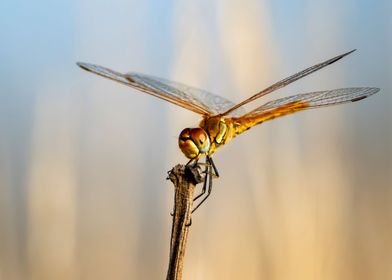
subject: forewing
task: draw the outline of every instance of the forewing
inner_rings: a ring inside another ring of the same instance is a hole
[[[352,51],[342,54],[330,59],[323,62],[310,67],[293,75],[282,80],[272,85],[250,97],[234,106],[228,110],[223,113],[223,115],[226,115],[237,110],[242,106],[265,95],[277,90],[290,84],[296,81],[325,67],[339,60],[355,51],[356,50],[352,50]]]
[[[134,88],[182,107],[202,115],[213,115],[221,113],[236,104],[222,97],[213,94],[206,91],[191,87],[178,83],[155,77],[137,73],[133,73],[123,74],[104,67],[92,64],[82,63],[76,63],[82,68],[88,71]]]
[[[358,101],[361,100],[378,92],[378,88],[361,87],[359,88],[345,88],[332,90],[322,91],[300,94],[275,100],[269,102],[242,116],[241,119],[257,119],[257,123],[259,123],[276,117],[285,115],[296,112],[301,110],[321,107]]]
[[[204,109],[211,115],[216,115],[221,113],[234,106],[234,103],[222,97],[203,90],[186,85],[181,83],[175,82],[160,78],[138,73],[129,73],[124,76],[129,80],[145,88],[148,88],[154,91],[158,91],[162,94],[171,98],[176,99],[184,100]],[[236,115],[243,114],[244,110],[235,113]]]

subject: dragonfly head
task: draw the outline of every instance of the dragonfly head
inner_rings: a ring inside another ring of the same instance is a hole
[[[200,157],[200,155],[208,152],[210,148],[210,140],[208,135],[204,129],[200,128],[186,128],[180,133],[179,138],[179,146],[181,150],[187,158],[192,159],[196,159]]]

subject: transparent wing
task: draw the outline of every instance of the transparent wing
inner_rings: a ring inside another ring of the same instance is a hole
[[[306,109],[328,106],[345,103],[359,101],[378,92],[379,88],[362,87],[358,88],[346,88],[331,90],[314,92],[296,95],[275,100],[269,102],[242,116],[240,119],[257,119],[257,123],[259,123],[276,117],[285,115]]]
[[[327,66],[339,60],[355,51],[355,49],[351,51],[340,55],[323,62],[310,67],[289,77],[282,80],[278,82],[259,92],[245,100],[239,103],[223,113],[223,115],[226,115],[237,110],[240,107],[252,101],[272,92],[288,85],[298,80]]]
[[[205,91],[182,84],[151,76],[137,73],[132,73],[122,74],[104,67],[96,65],[84,63],[77,63],[81,68],[88,71],[129,86],[187,109],[202,115],[215,115],[223,112],[229,108],[234,106],[234,103],[224,98]],[[240,112],[236,112],[238,115]]]

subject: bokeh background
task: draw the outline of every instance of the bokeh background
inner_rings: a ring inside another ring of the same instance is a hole
[[[97,63],[122,72],[136,71],[170,79],[209,90],[237,102],[278,80],[314,64],[355,48],[359,50],[345,59],[270,96],[263,101],[301,92],[355,86],[376,86],[382,88],[380,93],[358,103],[303,112],[266,123],[246,133],[215,154],[215,160],[222,177],[214,181],[213,195],[194,216],[185,260],[184,279],[392,279],[392,19],[392,2],[387,0],[253,1],[143,1],[127,0],[97,1],[1,0],[0,7],[0,280],[123,279],[164,279],[168,263],[173,187],[166,179],[166,171],[186,160],[177,147],[177,136],[184,127],[197,125],[199,118],[196,114],[83,71],[75,66],[76,61]]]

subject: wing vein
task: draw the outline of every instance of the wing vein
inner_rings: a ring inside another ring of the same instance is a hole
[[[224,116],[236,110],[242,106],[250,102],[270,93],[288,85],[296,81],[325,67],[339,60],[355,51],[355,49],[348,52],[337,56],[321,63],[317,64],[286,78],[272,85],[250,97],[234,106],[223,113]]]

